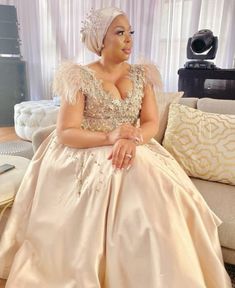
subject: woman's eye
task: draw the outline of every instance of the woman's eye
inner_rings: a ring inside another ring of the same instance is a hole
[[[119,31],[118,30],[117,35],[122,36],[125,34],[125,33],[124,29],[123,31]],[[134,31],[129,31],[131,32],[126,32],[130,34],[128,35],[133,35],[134,33]]]
[[[117,34],[118,35],[122,36],[122,34],[123,36],[125,31],[118,31]]]

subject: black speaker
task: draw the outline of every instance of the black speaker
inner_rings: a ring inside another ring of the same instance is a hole
[[[14,126],[14,105],[28,99],[28,91],[26,77],[26,63],[21,60],[20,47],[20,43],[18,31],[18,26],[16,8],[10,5],[0,5],[0,126]]]
[[[20,48],[19,43],[17,39],[0,39],[0,54],[3,55],[10,57],[15,56],[21,57],[20,56]]]
[[[26,78],[26,63],[23,61],[15,59],[7,59],[1,58],[0,61],[0,126],[14,126],[14,105],[28,99],[28,88],[26,84],[27,83]]]
[[[0,5],[0,21],[7,22],[17,22],[17,15],[15,6],[9,5]]]
[[[18,31],[18,26],[16,9],[14,6],[8,5],[0,5],[0,55],[2,56],[6,56],[21,57],[20,50],[20,43]]]
[[[19,38],[18,31],[18,25],[16,25],[16,22],[6,22],[0,21],[0,38],[11,39],[17,39]]]

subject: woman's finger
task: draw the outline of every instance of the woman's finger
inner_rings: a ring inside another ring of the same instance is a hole
[[[130,170],[130,168],[133,164],[135,157],[136,154],[134,150],[132,153],[133,153],[132,156],[131,160],[130,158],[129,168]],[[127,168],[128,168],[128,167],[127,166]]]
[[[131,165],[131,161],[133,157],[132,153],[133,152],[130,151],[126,152],[122,165],[123,170],[124,169],[128,169],[126,168]]]
[[[123,167],[123,163],[125,159],[125,155],[126,153],[124,148],[123,146],[121,150],[120,148],[118,155],[117,156],[116,166],[118,169],[122,169]]]
[[[121,147],[117,146],[113,148],[112,160],[112,164],[116,169],[119,162],[119,154],[120,148]]]

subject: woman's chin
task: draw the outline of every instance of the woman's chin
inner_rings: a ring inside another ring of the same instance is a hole
[[[128,60],[130,56],[130,52],[128,55],[127,53],[123,53],[123,58],[124,60]]]
[[[116,56],[116,61],[117,59],[118,58],[120,62],[126,61],[129,60],[130,54],[124,53],[122,53]],[[115,56],[112,57],[115,58]]]

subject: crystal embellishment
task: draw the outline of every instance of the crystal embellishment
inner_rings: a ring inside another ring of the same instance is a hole
[[[85,36],[90,33],[94,33],[98,30],[102,28],[102,16],[99,11],[100,10],[94,10],[94,8],[91,8],[90,12],[86,14],[86,19],[80,23],[82,23],[82,26],[80,32],[82,36],[82,40],[84,43]]]

